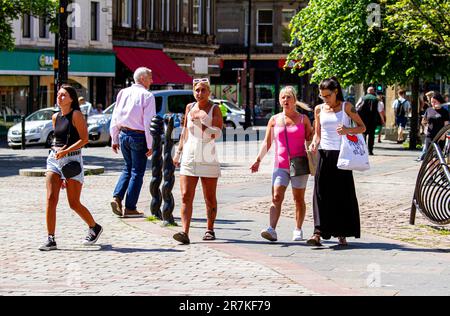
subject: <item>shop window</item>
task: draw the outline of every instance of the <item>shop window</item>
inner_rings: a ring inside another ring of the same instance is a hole
[[[273,10],[258,10],[257,19],[257,45],[262,46],[272,46],[273,42]]]

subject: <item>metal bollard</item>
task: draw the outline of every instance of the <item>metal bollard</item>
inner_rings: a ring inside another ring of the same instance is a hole
[[[162,194],[164,202],[163,208],[162,212],[163,226],[174,225],[175,221],[173,216],[173,212],[175,205],[174,198],[172,192],[174,186],[175,180],[174,174],[175,170],[175,166],[172,157],[172,153],[174,142],[172,138],[172,134],[174,129],[174,117],[170,116],[166,121],[167,126],[165,134],[164,155],[163,172],[164,178],[164,182],[162,188]]]
[[[162,220],[161,206],[162,202],[162,197],[160,189],[160,185],[162,181],[162,143],[161,136],[164,132],[164,121],[161,117],[157,115],[152,119],[150,131],[153,137],[153,141],[152,148],[153,151],[152,156],[152,179],[150,185],[150,191],[152,198],[150,207],[152,215]]]
[[[21,149],[24,150],[25,150],[26,144],[25,146],[26,142],[25,133],[26,133],[25,126],[25,117],[23,114],[21,117],[21,127],[22,131],[21,138]]]

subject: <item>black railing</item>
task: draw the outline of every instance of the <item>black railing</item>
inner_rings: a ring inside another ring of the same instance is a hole
[[[450,175],[449,164],[450,140],[449,136],[450,130],[450,124],[442,129],[433,140],[428,149],[417,178],[416,186],[411,209],[410,220],[410,224],[414,225],[417,208],[428,220],[439,225],[445,225],[450,224]],[[439,141],[445,141],[445,146],[443,150],[439,146]]]

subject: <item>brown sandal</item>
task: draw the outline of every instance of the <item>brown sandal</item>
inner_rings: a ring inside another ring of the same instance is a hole
[[[348,246],[348,244],[346,240],[346,237],[338,237],[339,245],[342,246]]]
[[[190,244],[190,240],[188,236],[185,232],[179,232],[175,234],[174,233],[173,237],[175,240],[185,245]]]
[[[306,241],[307,245],[319,247],[322,246],[321,242],[321,238],[319,234],[313,234],[313,236],[309,239]]]

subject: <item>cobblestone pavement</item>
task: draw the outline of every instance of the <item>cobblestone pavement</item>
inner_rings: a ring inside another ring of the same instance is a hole
[[[192,233],[192,244],[188,247],[176,245],[171,237],[176,228],[161,228],[157,225],[141,220],[119,220],[112,215],[109,206],[110,196],[118,176],[122,162],[120,157],[112,155],[109,148],[89,148],[85,150],[85,163],[105,165],[105,175],[86,177],[82,200],[105,230],[97,246],[86,248],[79,245],[86,232],[84,224],[69,208],[63,193],[58,211],[57,240],[60,251],[45,253],[36,251],[45,236],[45,187],[43,178],[29,178],[17,176],[19,168],[44,165],[46,151],[37,147],[23,152],[0,148],[0,176],[4,185],[0,188],[0,198],[3,202],[0,214],[2,229],[0,233],[0,294],[17,295],[73,295],[301,295],[339,294],[350,295],[366,294],[379,295],[395,295],[399,291],[389,291],[389,286],[368,291],[366,285],[354,285],[366,280],[367,262],[360,263],[357,282],[349,264],[345,261],[348,255],[325,251],[312,253],[289,243],[284,243],[268,249],[266,243],[259,242],[254,230],[262,227],[270,202],[270,177],[272,162],[269,158],[265,160],[260,173],[252,176],[248,170],[258,148],[258,144],[238,142],[218,145],[223,163],[223,174],[219,186],[223,191],[220,197],[218,231],[236,239],[207,244],[200,241],[201,233],[204,228],[201,194],[197,194]],[[413,266],[430,263],[429,276],[444,275],[443,282],[448,278],[448,260],[442,257],[449,250],[450,241],[447,229],[429,224],[418,214],[417,226],[408,225],[409,210],[415,179],[419,166],[413,160],[417,154],[398,150],[393,145],[383,145],[371,159],[372,171],[355,174],[361,211],[363,233],[387,237],[394,244],[393,239],[425,246],[425,251],[408,248],[408,254],[395,252],[391,255],[409,262],[412,255],[423,256],[423,261],[414,262]],[[148,191],[149,176],[148,172],[138,206],[147,212],[150,198]],[[288,193],[281,223],[293,222],[293,203]],[[307,192],[308,214],[311,214],[310,201],[313,182],[311,178]],[[421,273],[417,280],[428,286],[431,281]],[[383,272],[397,269],[382,261]],[[177,182],[174,189],[175,201],[180,200]],[[307,233],[312,227],[311,216],[307,215]],[[439,248],[444,251],[427,254],[429,248]],[[381,249],[379,253],[369,252],[372,257],[380,256],[387,251]],[[302,256],[307,256],[308,265],[302,264]],[[407,267],[407,271],[417,273],[414,267]],[[173,214],[179,217],[178,206]],[[240,243],[243,238],[249,242]]]
[[[83,223],[69,208],[63,195],[58,209],[57,228],[57,239],[59,251],[44,253],[37,250],[45,235],[45,189],[42,178],[9,177],[6,181],[10,184],[0,189],[0,198],[3,202],[0,220],[3,224],[0,233],[0,294],[17,295],[31,295],[35,294],[52,295],[70,295],[74,294],[99,295],[271,295],[276,288],[276,295],[312,295],[316,294],[298,283],[268,267],[246,260],[235,258],[231,255],[200,245],[185,247],[176,245],[171,237],[163,236],[137,229],[114,217],[109,208],[110,193],[113,183],[117,178],[115,175],[88,177],[81,199],[93,213],[96,220],[104,226],[104,232],[99,241],[99,245],[87,248],[79,245],[87,232]]]

